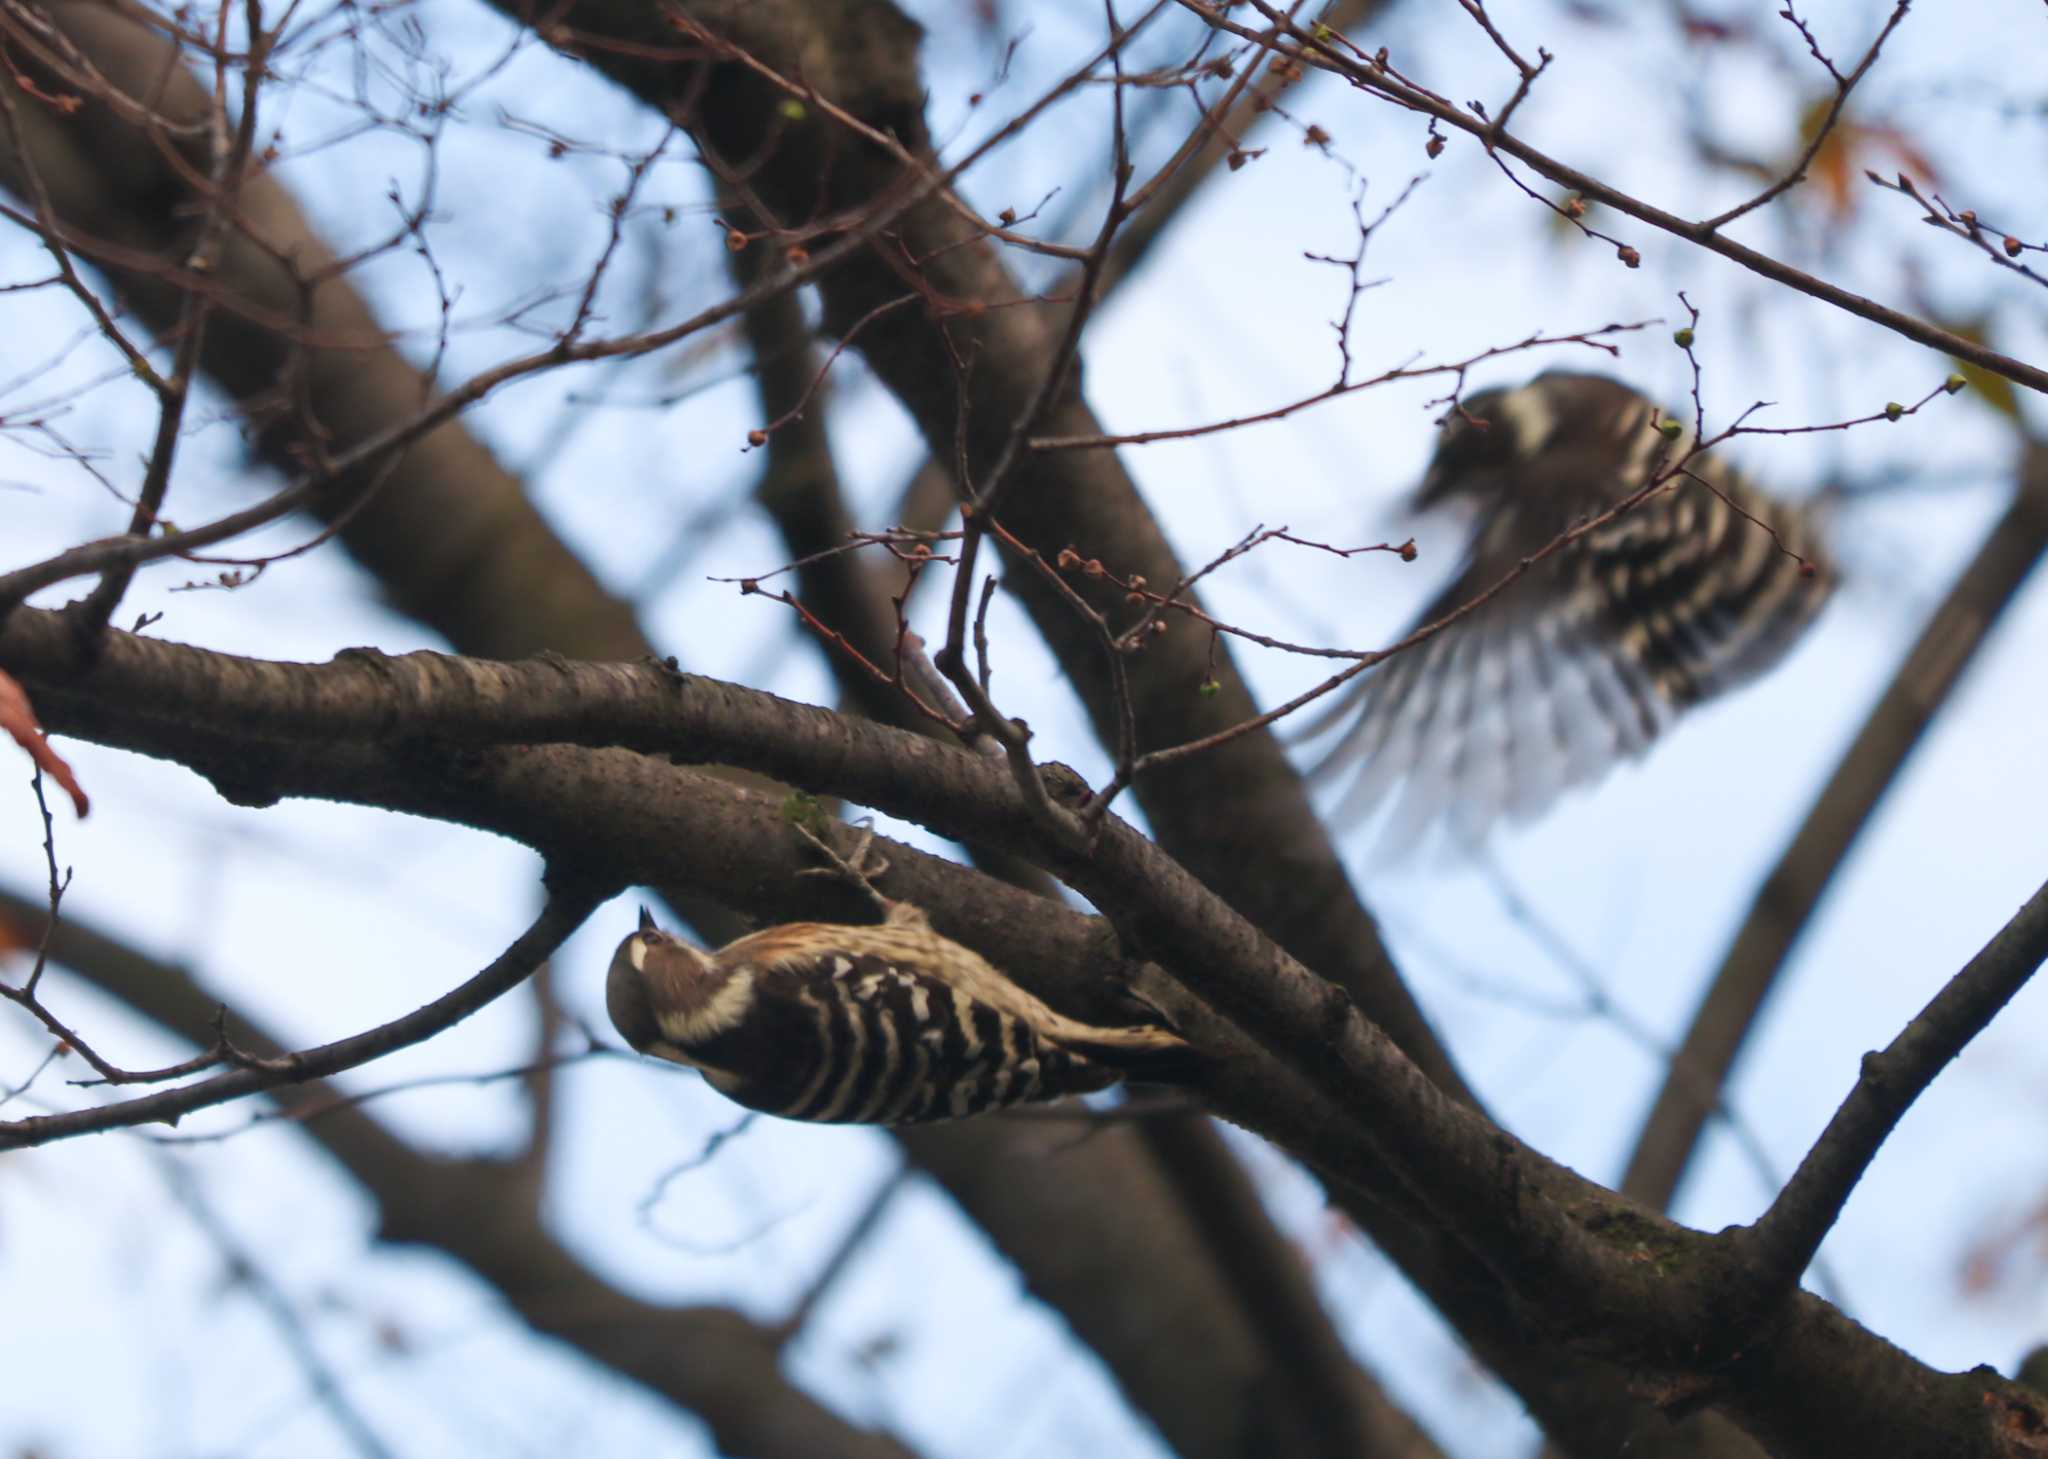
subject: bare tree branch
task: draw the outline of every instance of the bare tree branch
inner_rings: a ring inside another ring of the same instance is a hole
[[[579,882],[551,887],[548,901],[532,926],[480,973],[413,1012],[359,1034],[309,1049],[269,1057],[242,1053],[231,1060],[237,1067],[202,1081],[94,1108],[0,1123],[0,1149],[24,1148],[78,1135],[159,1122],[175,1125],[185,1114],[257,1092],[329,1076],[433,1037],[517,986],[615,889]]]
[[[1787,1290],[1800,1279],[1884,1140],[1932,1081],[2009,1002],[2048,958],[2048,886],[2043,886],[1882,1052],[1865,1055],[1856,1085],[1771,1206],[1740,1238],[1752,1251],[1749,1280],[1767,1292]]]
[[[1551,157],[1499,127],[1404,78],[1379,58],[1361,61],[1340,52],[1335,42],[1289,21],[1285,23],[1291,46],[1277,49],[1290,60],[1330,70],[1359,89],[1473,136],[1493,152],[1512,158],[1590,202],[1596,202],[1738,264],[1767,279],[2034,390],[2048,392],[2048,371],[1821,279],[1721,234],[1715,220],[1691,221],[1629,195],[1591,175]],[[1205,0],[1177,0],[1210,23],[1244,39],[1264,44],[1259,31],[1232,20]],[[1271,22],[1285,19],[1264,0],[1251,0],[1255,8]]]
[[[208,210],[189,174],[121,117],[91,107],[61,122],[35,107],[19,108],[20,140],[50,189],[55,218],[69,231],[122,245],[121,261],[99,260],[129,305],[163,337],[174,334],[187,297],[215,298],[214,316],[199,347],[200,366],[248,412],[262,457],[287,474],[299,472],[315,447],[341,456],[411,417],[433,393],[432,379],[405,361],[287,192],[267,174],[243,178],[233,204],[237,222],[199,294],[149,264],[188,256],[194,219]],[[362,495],[344,474],[334,496],[316,495],[307,508],[339,525],[341,543],[386,585],[398,605],[468,652],[511,656],[548,648],[586,658],[630,657],[650,650],[627,603],[605,590],[534,509],[521,484],[464,428],[451,422],[424,436],[403,454],[367,505],[343,517],[336,506]],[[165,39],[108,7],[62,0],[48,9],[55,26],[115,85],[144,96],[171,118],[203,116],[209,103]],[[17,191],[24,185],[19,163],[0,145],[0,179]]]
[[[1668,1205],[1695,1150],[1709,1112],[1790,953],[1875,807],[2048,547],[2048,448],[2029,447],[2020,465],[2014,498],[1931,618],[1763,885],[1711,981],[1640,1132],[1620,1190],[1657,1208]]]

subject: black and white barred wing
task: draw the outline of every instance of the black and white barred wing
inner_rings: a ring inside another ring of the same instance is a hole
[[[1779,660],[1824,601],[1834,581],[1807,517],[1707,458],[1623,515],[1561,548],[1455,625],[1370,672],[1308,733],[1338,732],[1311,774],[1344,785],[1336,815],[1358,822],[1393,800],[1382,844],[1399,854],[1440,823],[1457,843],[1476,844],[1496,822],[1529,820],[1569,789],[1599,780],[1617,761],[1640,756],[1684,708],[1760,674]],[[1429,624],[1485,592],[1578,521],[1606,509],[1649,481],[1663,448],[1683,453],[1690,440],[1664,441],[1651,404],[1615,381],[1553,374],[1512,392],[1490,392],[1467,405],[1488,429],[1462,424],[1449,431],[1418,497],[1420,505],[1466,502],[1479,519],[1463,568],[1417,620]]]
[[[1642,754],[1672,715],[1637,664],[1617,654],[1583,572],[1574,592],[1558,597],[1558,585],[1524,580],[1463,621],[1369,672],[1317,728],[1343,727],[1311,771],[1316,780],[1344,785],[1336,810],[1339,821],[1360,822],[1394,799],[1394,814],[1384,835],[1389,848],[1404,848],[1440,821],[1457,842],[1476,844],[1497,821],[1523,822],[1543,812],[1567,789],[1599,779],[1616,761]],[[1462,578],[1421,616],[1429,623],[1473,597]]]
[[[786,1118],[827,1123],[899,1124],[961,1118],[1026,1102],[1107,1088],[1123,1073],[1044,1035],[1029,1021],[900,959],[868,951],[826,951],[806,961],[756,969],[754,1012],[742,1027],[692,1052],[713,1086],[742,1105]]]

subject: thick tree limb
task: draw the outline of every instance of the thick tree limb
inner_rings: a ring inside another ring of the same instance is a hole
[[[1296,1049],[1280,1064],[1251,1053],[1189,1003],[1171,1009],[1218,1059],[1207,1087],[1224,1111],[1302,1151],[1337,1188],[1358,1193],[1358,1209],[1450,1314],[1471,1317],[1483,1350],[1513,1362],[1540,1314],[1554,1363],[1559,1340],[1728,1408],[1758,1433],[1795,1435],[1784,1454],[1864,1454],[1882,1432],[1892,1454],[2003,1455],[2000,1423],[2037,1402],[1985,1375],[1938,1376],[1853,1328],[1817,1300],[1794,1293],[1765,1317],[1722,1310],[1742,1275],[1722,1264],[1730,1240],[1687,1232],[1627,1207],[1526,1150],[1394,1063],[1347,1019],[1303,1028],[1289,990],[1303,976],[1177,870],[1162,865],[1109,827],[1091,868],[1060,866],[1107,908],[1140,924],[1172,964],[1210,963],[1197,985],[1259,1015],[1262,1038],[1279,1022],[1296,1041],[1329,1040],[1345,1050],[1337,1071],[1365,1081],[1361,1095],[1330,1106],[1326,1065]],[[696,880],[721,897],[801,916],[828,888],[789,890],[800,864],[795,837],[774,834],[777,807],[625,751],[553,747],[461,749],[403,737],[294,746],[246,731],[192,728],[149,715],[103,682],[91,697],[50,689],[40,696],[52,724],[185,760],[251,797],[306,793],[410,810],[508,832],[601,876]],[[955,832],[976,816],[991,840],[1005,824],[1037,836],[1008,777],[980,757],[735,689],[656,682],[664,698],[690,701],[707,720],[731,713],[725,733],[756,745],[778,738],[788,779],[806,784],[806,766],[829,772],[813,785],[917,815],[904,784],[943,785]],[[1087,1015],[1070,995],[1102,997],[1103,986],[1074,988],[1075,973],[1100,957],[1100,925],[894,846],[887,890],[926,906],[941,929],[981,947],[1043,994]],[[1545,1422],[1568,1426],[1575,1415],[1563,1389],[1536,1393]],[[33,678],[19,650],[22,613],[0,638],[0,663]],[[1816,1399],[1813,1387],[1855,1396],[1853,1416]],[[1562,1216],[1579,1233],[1566,1250],[1549,1244]],[[544,671],[570,677],[592,666],[545,665]],[[1835,1426],[1823,1432],[1807,1415],[1825,1410]],[[110,651],[98,672],[115,673],[123,658]],[[870,796],[871,776],[899,788]],[[1049,967],[1068,995],[1038,980]],[[811,718],[810,734],[777,719]],[[1240,971],[1258,995],[1235,989]],[[1467,1291],[1446,1290],[1455,1270]],[[1056,937],[1068,950],[1046,959]]]

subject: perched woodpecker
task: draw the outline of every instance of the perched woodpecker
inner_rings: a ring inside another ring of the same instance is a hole
[[[1683,709],[1754,678],[1777,663],[1827,599],[1837,579],[1808,512],[1764,493],[1730,465],[1700,456],[1638,505],[1552,554],[1463,620],[1366,674],[1305,732],[1308,738],[1345,726],[1310,773],[1323,781],[1351,777],[1337,808],[1340,820],[1362,821],[1397,785],[1403,790],[1382,844],[1406,847],[1440,821],[1456,844],[1474,845],[1500,820],[1528,820],[1566,790],[1601,778],[1617,759],[1640,755]],[[1452,411],[1413,503],[1416,508],[1465,507],[1476,520],[1461,569],[1420,615],[1418,625],[1433,621],[1495,586],[1527,557],[1640,488],[1693,449],[1694,433],[1637,391],[1604,376],[1554,370],[1518,388],[1477,392]]]
[[[1188,1045],[1162,1026],[1100,1027],[1063,1016],[1012,982],[974,951],[937,933],[915,905],[879,897],[887,916],[880,925],[793,923],[768,927],[708,954],[657,928],[643,908],[639,928],[621,943],[609,967],[606,1002],[613,1025],[636,1050],[700,1069],[715,1089],[748,1108],[791,1119],[831,1123],[899,1124],[965,1117],[1013,1105],[1104,1089],[1129,1074],[1168,1078],[1189,1057]]]

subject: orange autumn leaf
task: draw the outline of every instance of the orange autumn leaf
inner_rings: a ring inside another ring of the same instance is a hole
[[[51,776],[72,798],[77,815],[82,818],[88,813],[89,800],[68,764],[51,747],[35,715],[27,694],[13,677],[0,670],[0,724],[30,756],[39,769]]]
[[[1936,185],[1940,177],[1925,153],[1904,130],[1889,124],[1861,122],[1846,115],[1838,118],[1812,159],[1809,172],[1819,186],[1831,215],[1844,222],[1853,214],[1860,195],[1856,183],[1875,158],[1882,156]],[[1834,96],[1819,96],[1803,110],[1799,127],[1800,147],[1809,146],[1833,108]]]

